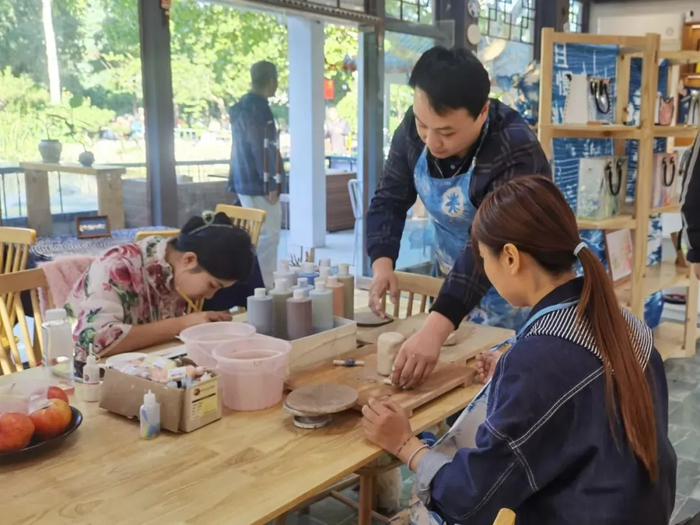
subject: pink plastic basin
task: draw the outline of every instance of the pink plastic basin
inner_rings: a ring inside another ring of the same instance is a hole
[[[287,363],[291,346],[289,342],[269,337],[259,336],[225,343],[213,350],[212,355],[218,364],[217,371],[221,378],[224,405],[229,409],[243,411],[250,411],[266,409],[280,402],[283,395],[284,384],[287,374]]]
[[[227,342],[249,338],[256,334],[256,330],[254,326],[238,322],[220,322],[216,323],[208,323],[188,328],[180,333],[180,338],[186,346],[188,356],[200,366],[215,367],[217,364],[216,360],[212,357],[212,353],[215,348]]]

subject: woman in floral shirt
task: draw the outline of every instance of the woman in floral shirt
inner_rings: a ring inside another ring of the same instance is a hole
[[[153,236],[141,242],[112,248],[93,262],[74,288],[66,306],[69,315],[77,319],[74,335],[78,360],[84,361],[91,344],[96,353],[104,356],[133,351],[170,340],[186,328],[203,323],[230,320],[230,315],[218,312],[199,312],[185,315],[187,304],[185,297],[194,301],[211,298],[216,291],[248,278],[254,264],[254,249],[248,232],[232,225],[230,219],[223,213],[190,219],[177,238],[167,240]]]

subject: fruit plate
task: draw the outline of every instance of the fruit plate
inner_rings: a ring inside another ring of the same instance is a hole
[[[60,435],[45,441],[41,441],[34,436],[29,445],[22,450],[0,453],[0,462],[17,459],[22,459],[30,456],[36,453],[42,452],[53,448],[61,443],[81,425],[83,418],[82,414],[77,408],[70,406],[72,415],[70,423],[64,432]]]

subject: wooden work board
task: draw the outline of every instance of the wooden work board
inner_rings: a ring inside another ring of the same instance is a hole
[[[464,363],[439,362],[427,381],[417,388],[410,390],[403,390],[383,383],[385,377],[377,373],[376,368],[377,353],[375,345],[369,345],[343,355],[343,359],[352,358],[365,361],[364,366],[348,367],[334,365],[329,361],[293,374],[287,382],[287,389],[292,390],[311,385],[330,383],[336,383],[353,387],[358,393],[358,398],[354,408],[360,409],[372,398],[380,400],[391,400],[403,408],[410,414],[417,408],[456,388],[471,385],[475,377],[475,370]]]
[[[443,346],[441,350],[440,360],[450,362],[469,360],[481,352],[489,349],[515,335],[512,330],[476,324],[464,321],[447,342],[453,343]],[[357,338],[359,342],[366,344],[376,344],[380,335],[387,332],[397,332],[408,338],[422,328],[429,314],[424,312],[402,319],[395,319],[390,323],[382,326],[371,328],[358,328]]]

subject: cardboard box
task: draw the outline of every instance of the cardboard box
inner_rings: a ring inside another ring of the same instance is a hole
[[[101,391],[99,407],[105,410],[131,418],[139,419],[139,410],[143,402],[143,397],[150,389],[156,396],[156,400],[160,404],[161,418],[161,428],[174,432],[190,432],[221,419],[222,409],[222,402],[218,376],[212,372],[212,378],[187,389],[173,388],[143,378],[132,376],[110,369],[106,369]]]
[[[291,373],[307,368],[326,360],[340,356],[357,348],[357,325],[355,321],[342,318],[334,317],[334,328],[320,333],[291,341],[292,349],[289,359],[288,368]]]

